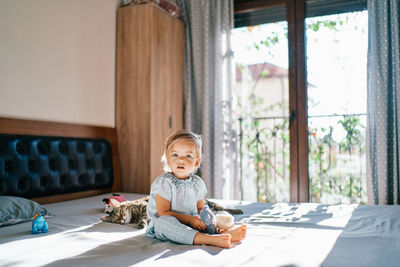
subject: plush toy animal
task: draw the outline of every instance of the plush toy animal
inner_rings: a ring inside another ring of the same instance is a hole
[[[230,229],[234,226],[234,217],[230,214],[226,212],[219,212],[214,216],[216,217],[217,227],[218,228],[223,232]]]
[[[42,215],[35,214],[33,218],[34,219],[32,223],[32,234],[42,233],[46,233],[48,230],[48,225],[46,221]]]
[[[204,205],[204,207],[201,211],[200,213],[200,217],[202,220],[206,225],[206,232],[210,234],[218,234],[228,230],[233,227],[234,221],[234,217],[230,214],[226,212],[222,212],[215,214],[213,212],[209,207],[208,205]]]
[[[204,205],[204,206],[200,213],[200,217],[202,221],[206,224],[206,232],[210,234],[218,234],[219,232],[216,226],[216,219],[214,214],[208,205]]]
[[[126,201],[124,197],[124,196],[121,195],[117,193],[113,193],[111,197],[103,199],[104,204],[105,212],[109,214],[112,210],[113,208],[110,202],[111,200],[112,199],[113,199],[119,202],[123,202]]]

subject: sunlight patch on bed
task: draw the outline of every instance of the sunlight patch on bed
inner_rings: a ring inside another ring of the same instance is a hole
[[[261,225],[265,224],[270,225],[274,224],[283,226],[284,223],[288,228],[292,224],[297,227],[307,227],[309,228],[321,226],[331,226],[337,228],[341,228],[345,226],[350,218],[352,213],[357,206],[358,205],[321,205],[313,203],[290,204],[288,203],[277,203],[262,211],[253,214],[237,222],[238,223],[244,223],[256,225]]]
[[[6,243],[0,245],[1,256],[0,257],[0,262],[12,264],[24,263],[28,262],[33,266],[48,264],[56,261],[73,257],[84,253],[102,245],[123,240],[145,234],[144,229],[140,230],[115,232],[113,231],[106,232],[93,230],[93,227],[102,222],[97,222],[92,224],[83,226],[53,234],[50,232],[46,234],[39,234],[42,236],[32,236],[32,238],[19,240]],[[32,248],[35,248],[35,252],[32,254]]]
[[[245,251],[247,257],[247,261],[240,264],[250,264],[256,266],[263,263],[267,259],[268,265],[282,264],[282,259],[291,259],[285,264],[290,265],[294,262],[304,262],[306,266],[314,266],[323,261],[330,253],[344,229],[348,223],[358,205],[321,205],[313,203],[290,204],[286,203],[277,203],[240,221],[248,224],[248,238],[243,242],[241,251]],[[226,258],[233,263],[239,264],[240,255],[233,254]],[[313,257],[305,259],[303,256],[309,254],[309,251],[313,251]],[[307,240],[307,245],[304,244],[304,240]],[[291,255],[286,254],[290,251]],[[268,255],[264,252],[268,251]]]

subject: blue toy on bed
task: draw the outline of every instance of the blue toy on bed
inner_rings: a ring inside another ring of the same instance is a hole
[[[204,208],[201,210],[200,215],[201,220],[206,224],[206,233],[213,234],[218,234],[219,232],[216,226],[217,224],[215,216],[213,212],[209,207],[208,205],[204,205]]]
[[[32,223],[32,234],[42,233],[46,233],[48,230],[48,225],[46,221],[42,215],[35,214],[34,218],[33,216],[34,221]]]

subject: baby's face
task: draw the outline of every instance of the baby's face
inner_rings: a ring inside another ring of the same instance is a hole
[[[198,167],[200,163],[200,159],[198,156],[196,144],[190,141],[184,140],[178,140],[172,147],[168,156],[168,163],[173,173],[176,177],[180,179],[184,179],[188,178],[189,174],[194,172],[194,170]]]

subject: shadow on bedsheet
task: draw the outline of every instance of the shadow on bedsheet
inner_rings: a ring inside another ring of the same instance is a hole
[[[213,247],[181,245],[168,242],[164,242],[153,239],[142,234],[142,235],[116,242],[101,245],[96,248],[79,255],[50,263],[44,266],[111,266],[115,265],[120,266],[130,266],[148,260],[152,262],[165,258],[176,256],[192,250],[201,250],[206,252],[211,255],[216,255],[222,251],[222,249]]]
[[[133,231],[142,232],[140,234],[113,242],[102,244],[92,249],[78,255],[72,257],[61,259],[45,265],[46,266],[129,266],[149,260],[152,262],[162,259],[178,255],[197,250],[201,251],[200,255],[204,255],[204,252],[211,256],[219,254],[223,249],[215,247],[203,246],[182,245],[169,242],[163,242],[145,235],[144,231],[133,228]],[[86,229],[85,231],[99,232],[100,225],[95,225],[90,229]],[[119,233],[124,231],[127,232],[127,229],[122,226],[118,225],[116,227],[120,229]]]
[[[322,266],[358,266],[363,267],[374,266],[399,266],[400,262],[400,206],[377,206],[360,205],[353,211],[352,215],[344,229],[338,238],[331,251],[322,264]]]
[[[341,230],[344,228],[340,227],[321,225],[318,223],[333,217],[333,213],[329,211],[329,205],[316,205],[308,203],[296,204],[298,203],[270,203],[255,202],[245,205],[239,205],[234,207],[243,210],[243,215],[234,215],[236,223],[244,223],[254,225],[270,225],[284,227],[297,227],[335,230]],[[309,209],[306,213],[302,212],[302,207],[306,204],[314,207]]]

